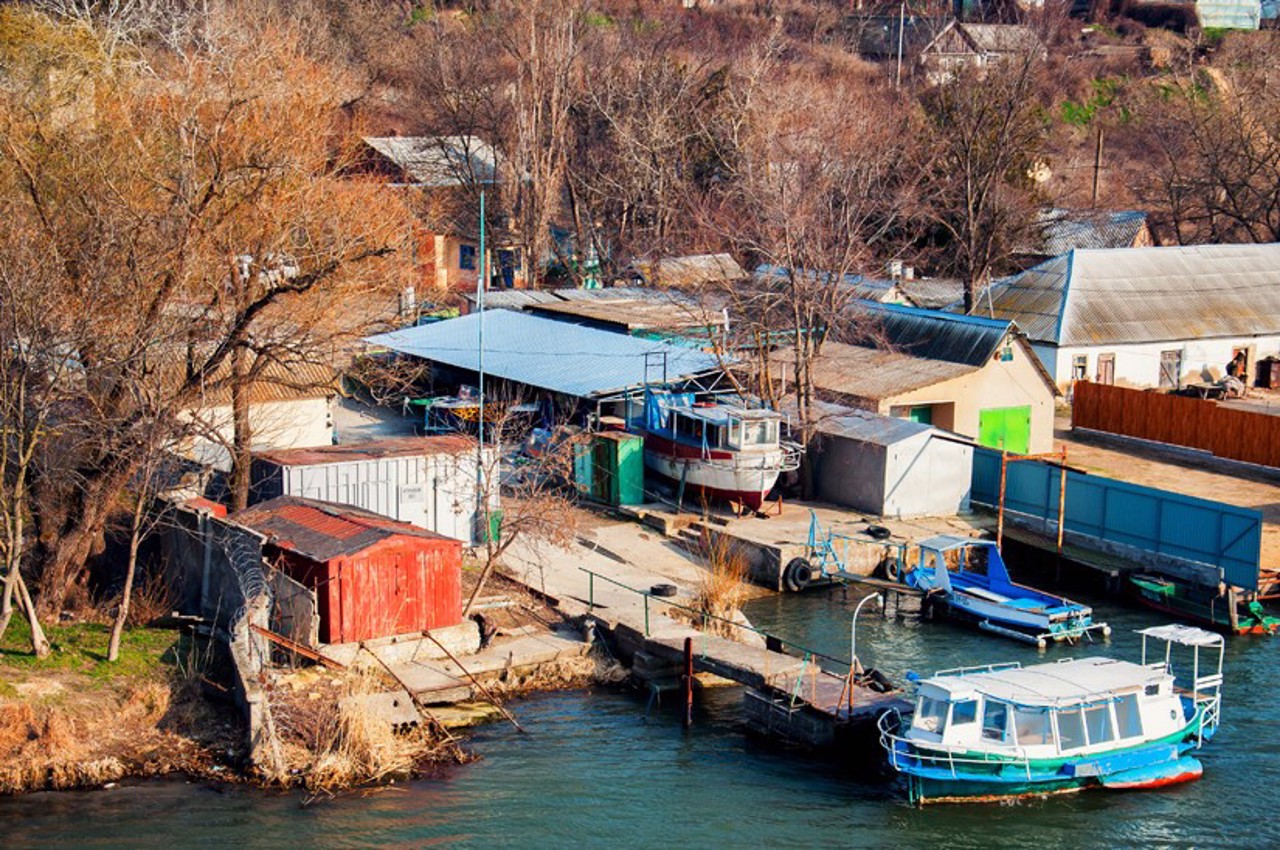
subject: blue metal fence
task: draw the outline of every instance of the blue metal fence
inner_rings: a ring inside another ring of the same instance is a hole
[[[1258,511],[1068,470],[1065,509],[1065,531],[1159,554],[1221,567],[1226,583],[1247,589],[1257,589],[1261,546],[1262,515]],[[1032,459],[1008,463],[1005,498],[1005,510],[1056,523],[1058,514],[1061,469]],[[998,450],[975,448],[971,498],[974,503],[995,507],[999,504],[1001,459]]]

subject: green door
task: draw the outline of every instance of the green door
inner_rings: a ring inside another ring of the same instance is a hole
[[[908,419],[913,422],[930,425],[933,425],[932,412],[932,405],[920,405],[911,407],[908,415]]]
[[[1031,406],[1023,406],[980,410],[978,444],[1018,454],[1025,454],[1029,452],[1031,427]]]

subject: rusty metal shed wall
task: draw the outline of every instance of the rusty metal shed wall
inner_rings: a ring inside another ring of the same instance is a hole
[[[1224,337],[1244,337],[1280,333],[1280,243],[1241,245],[1212,245],[1095,250],[1077,249],[992,286],[991,303],[995,317],[1013,320],[1032,340],[1066,346],[1155,342]]]

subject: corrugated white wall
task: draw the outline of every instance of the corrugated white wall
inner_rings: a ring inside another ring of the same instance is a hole
[[[284,494],[357,506],[390,518],[410,523],[472,545],[476,526],[476,454],[468,452],[461,454],[442,454],[363,459],[308,466],[286,466],[281,469],[281,481]],[[494,448],[486,448],[485,471],[496,470]],[[495,485],[489,494],[490,510],[497,511],[501,502]]]

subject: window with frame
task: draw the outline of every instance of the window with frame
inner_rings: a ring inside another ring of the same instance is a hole
[[[1143,736],[1143,731],[1141,717],[1136,694],[1126,694],[1115,700],[1114,707],[1118,737],[1123,739]]]
[[[950,702],[921,695],[918,700],[912,727],[925,731],[942,735],[946,726],[947,713]]]
[[[1024,747],[1051,744],[1055,743],[1050,715],[1048,709],[1019,706],[1014,708],[1014,722],[1017,744]]]
[[[1109,703],[1103,703],[1086,706],[1084,710],[1085,723],[1088,740],[1090,744],[1106,743],[1116,739],[1112,721]]]
[[[1076,355],[1073,357],[1072,370],[1072,380],[1086,380],[1088,375],[1088,355]]]
[[[952,707],[951,722],[952,726],[968,725],[977,722],[978,704],[977,700],[965,700],[954,703]]]
[[[983,712],[982,729],[982,737],[986,740],[1004,742],[1007,737],[1008,715],[1008,705],[1002,702],[994,701],[986,701]]]
[[[463,244],[459,246],[459,266],[461,270],[474,271],[477,269],[477,251],[476,246],[472,245]]]
[[[1060,745],[1060,750],[1064,751],[1084,747],[1087,742],[1085,736],[1083,715],[1079,707],[1059,710],[1057,714],[1057,726]]]

